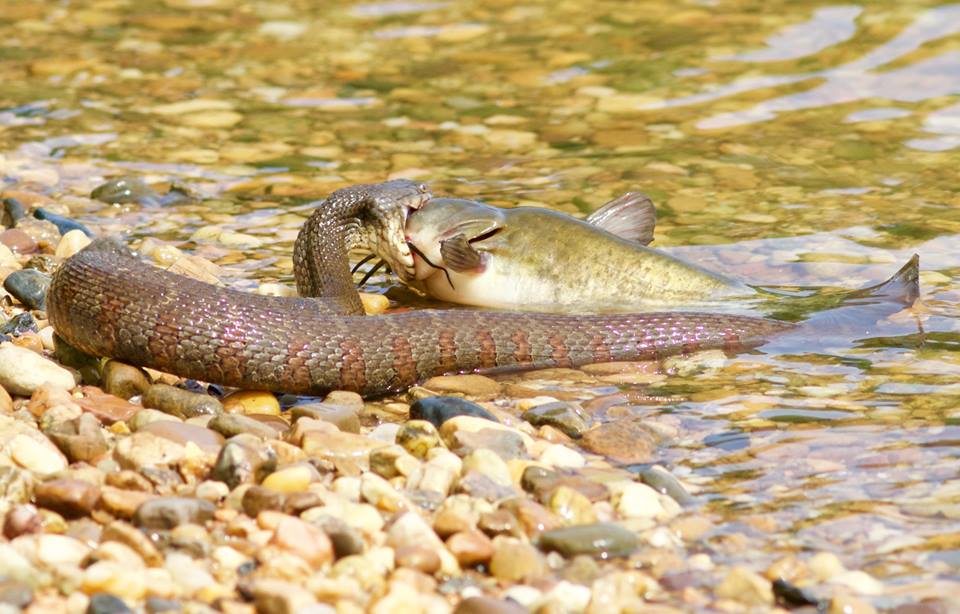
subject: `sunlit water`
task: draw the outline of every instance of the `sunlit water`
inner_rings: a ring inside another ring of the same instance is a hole
[[[717,557],[759,568],[784,554],[828,550],[885,581],[879,607],[955,589],[960,561],[960,426],[960,5],[879,0],[856,5],[774,1],[600,2],[389,2],[369,4],[211,0],[36,2],[0,1],[0,178],[10,194],[44,193],[99,232],[165,239],[222,263],[231,281],[244,288],[265,280],[291,281],[289,251],[309,200],[349,183],[405,176],[429,181],[435,192],[507,205],[539,203],[579,215],[630,189],[653,195],[660,214],[655,244],[753,283],[858,286],[887,277],[914,252],[921,255],[923,307],[884,319],[862,340],[819,339],[801,348],[744,355],[705,373],[667,378],[650,391],[689,399],[675,406],[641,411],[670,414],[682,436],[662,450],[663,463],[704,492],[720,529],[706,541]],[[187,186],[201,200],[176,207],[106,206],[88,198],[92,188],[120,174]],[[258,237],[262,242],[244,252],[192,237],[197,229],[212,225]]]

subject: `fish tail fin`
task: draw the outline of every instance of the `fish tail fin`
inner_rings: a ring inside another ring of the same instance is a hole
[[[908,306],[912,305],[919,297],[920,293],[919,284],[919,254],[914,254],[894,275],[884,282],[858,290],[853,295],[859,296],[884,299],[889,302],[898,303]]]

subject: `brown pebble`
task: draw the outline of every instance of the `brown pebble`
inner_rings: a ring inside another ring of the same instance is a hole
[[[470,567],[488,562],[494,554],[493,542],[484,534],[477,530],[472,530],[455,533],[447,539],[446,544],[448,548],[462,566]]]
[[[418,545],[405,545],[397,548],[395,554],[397,567],[408,567],[422,572],[428,574],[432,574],[439,570],[441,565],[441,561],[439,556],[436,551],[430,548]]]
[[[163,564],[163,556],[150,538],[146,534],[127,522],[116,520],[104,527],[100,538],[102,542],[115,541],[124,544],[137,552],[148,566],[156,567]]]
[[[43,521],[36,507],[30,504],[23,504],[14,506],[8,510],[4,518],[3,527],[3,535],[8,539],[13,539],[21,535],[35,533],[39,533],[43,531]]]
[[[463,375],[450,375],[433,377],[424,382],[423,387],[442,394],[462,394],[473,398],[486,399],[494,398],[500,391],[502,386],[497,382],[489,377],[473,374],[465,374]]]
[[[141,407],[119,397],[106,393],[98,388],[91,386],[82,386],[83,397],[75,400],[83,409],[98,418],[103,424],[110,425],[122,421],[127,421],[140,411]]]
[[[152,493],[135,490],[128,490],[106,486],[101,488],[100,497],[98,507],[116,517],[124,519],[129,519],[133,517],[137,509],[145,502],[156,497]]]
[[[580,445],[587,450],[607,457],[619,463],[628,464],[635,464],[649,461],[653,451],[658,442],[658,438],[643,424],[642,420],[623,419],[603,424],[586,432],[580,441]]]
[[[331,563],[333,559],[333,547],[329,538],[320,528],[292,516],[284,516],[277,525],[270,543],[299,556],[315,568]]]
[[[29,234],[22,230],[14,228],[3,231],[0,235],[0,243],[2,243],[16,253],[23,254],[35,253],[38,249],[38,244]]]
[[[177,422],[167,419],[148,423],[140,428],[137,432],[148,432],[183,445],[192,442],[205,452],[217,454],[223,445],[225,440],[223,436],[211,429],[188,423]]]
[[[502,600],[484,596],[478,596],[465,599],[460,602],[453,611],[453,614],[525,614],[529,611],[518,603],[508,600]]]
[[[490,572],[498,580],[504,582],[524,582],[537,579],[545,575],[548,569],[543,554],[532,545],[513,538],[499,537],[494,540],[494,553],[490,562]]]
[[[76,518],[86,516],[90,514],[100,497],[100,488],[88,482],[81,480],[63,478],[49,481],[38,485],[35,490],[34,497],[38,506],[54,511],[66,518]]]
[[[151,384],[150,380],[145,371],[137,367],[115,360],[110,360],[103,366],[102,380],[105,391],[123,399],[129,399],[134,396],[142,394],[148,389]]]

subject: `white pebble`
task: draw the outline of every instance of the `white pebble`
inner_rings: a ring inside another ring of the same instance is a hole
[[[647,485],[634,482],[622,487],[615,499],[615,509],[623,516],[629,518],[655,518],[665,512],[661,502],[659,493]]]
[[[29,396],[43,384],[49,384],[55,387],[70,390],[77,384],[72,373],[51,361],[28,349],[16,346],[11,343],[2,343],[0,347],[0,385],[13,395]]]
[[[36,555],[39,562],[51,568],[62,566],[73,567],[79,566],[90,551],[90,547],[78,540],[64,535],[50,534],[42,534],[37,537],[36,548]]]
[[[585,458],[579,452],[560,444],[554,444],[545,448],[539,458],[540,462],[552,467],[579,468],[585,466],[586,462]]]
[[[69,258],[90,244],[91,240],[84,232],[78,229],[73,229],[64,234],[59,242],[55,251],[55,257],[62,259]]]
[[[51,444],[46,445],[23,434],[17,434],[7,445],[7,452],[17,465],[41,475],[48,475],[65,469],[68,464],[64,456]]]

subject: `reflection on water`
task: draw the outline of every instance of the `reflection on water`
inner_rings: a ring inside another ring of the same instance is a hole
[[[859,6],[753,0],[706,2],[635,1],[488,3],[421,2],[333,3],[154,0],[134,3],[0,1],[0,191],[57,206],[102,234],[160,238],[217,261],[235,286],[291,281],[289,251],[312,200],[348,183],[407,177],[429,182],[437,194],[482,198],[500,205],[534,204],[582,215],[627,190],[646,190],[659,207],[655,245],[753,283],[859,287],[885,279],[914,253],[921,254],[922,307],[880,321],[867,336],[842,343],[826,337],[799,349],[750,353],[691,373],[657,374],[647,394],[687,399],[664,407],[632,407],[646,417],[675,421],[677,435],[658,452],[674,473],[703,490],[715,529],[697,544],[713,561],[763,569],[774,560],[824,551],[836,553],[848,567],[867,571],[883,585],[864,598],[883,608],[957,589],[956,535],[960,534],[960,485],[956,462],[960,428],[960,214],[955,151],[960,145],[960,5],[873,0]],[[109,178],[133,174],[154,185],[185,184],[199,201],[165,208],[102,204],[89,198],[91,190]],[[210,228],[245,233],[263,244],[243,249],[210,238]],[[563,393],[575,383],[550,384]]]
[[[929,42],[960,33],[960,5],[947,5],[921,13],[911,25],[893,39],[854,61],[833,69],[800,74],[746,78],[705,93],[650,104],[645,108],[660,108],[703,103],[751,91],[788,85],[813,80],[823,82],[803,92],[772,98],[744,110],[714,115],[697,122],[697,127],[703,129],[717,129],[773,119],[780,112],[822,107],[870,99],[885,99],[904,102],[916,102],[960,93],[960,52],[949,52],[891,70],[877,70],[915,51]],[[782,45],[804,55],[844,41],[852,35],[849,22],[859,13],[859,8],[839,7],[831,10],[822,9],[808,25],[788,28],[779,36],[768,41],[769,49],[720,59],[747,61],[765,61],[803,56],[788,56],[777,52]],[[942,150],[950,141],[939,140]],[[820,22],[832,24],[825,29]]]

